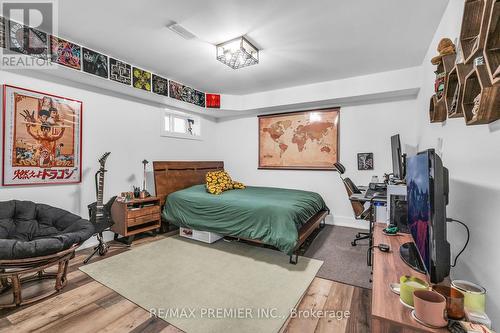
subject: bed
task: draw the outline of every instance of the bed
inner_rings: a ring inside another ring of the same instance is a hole
[[[290,262],[296,264],[298,257],[296,253],[300,246],[314,230],[321,227],[328,212],[328,208],[319,194],[312,192],[278,188],[260,187],[249,186],[245,189],[227,191],[220,195],[213,195],[206,192],[204,185],[206,172],[225,169],[223,162],[202,162],[154,161],[153,165],[156,191],[156,195],[162,200],[163,210],[162,216],[169,223],[197,230],[214,232],[225,236],[229,236],[267,245],[274,247],[290,256]]]

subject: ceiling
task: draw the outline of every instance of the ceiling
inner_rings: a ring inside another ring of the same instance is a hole
[[[286,0],[145,0],[141,1],[107,0],[59,0],[59,35],[84,45],[207,92],[230,94],[245,94],[385,71],[420,65],[447,4],[449,0],[312,0],[308,1]],[[233,70],[215,59],[215,44],[240,36],[245,34],[261,51],[259,65]],[[165,27],[170,21],[175,21],[197,36],[197,40],[185,40]]]

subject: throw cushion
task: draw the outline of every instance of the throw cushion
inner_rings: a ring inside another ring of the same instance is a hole
[[[226,171],[214,171],[212,172],[207,172],[206,177],[206,188],[209,193],[218,195],[225,191],[235,189],[244,189],[245,185],[239,182],[234,182]]]

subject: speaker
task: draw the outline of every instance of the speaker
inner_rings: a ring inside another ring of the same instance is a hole
[[[400,195],[392,195],[390,199],[391,201],[390,219],[390,223],[396,225],[401,233],[409,233],[408,220],[408,207],[407,203],[406,196]]]

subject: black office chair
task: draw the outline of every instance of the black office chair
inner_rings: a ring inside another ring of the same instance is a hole
[[[346,189],[348,197],[354,194],[358,194],[362,193],[357,186],[353,183],[351,179],[347,177],[346,178],[342,177],[346,170],[344,166],[340,162],[334,163],[334,165],[340,176]],[[361,220],[370,220],[370,208],[365,209],[364,205],[357,201],[352,201],[350,200],[354,213],[356,219]],[[354,239],[351,243],[352,246],[356,246],[357,242],[365,239],[369,239],[371,236],[369,232],[361,232],[356,234]]]

